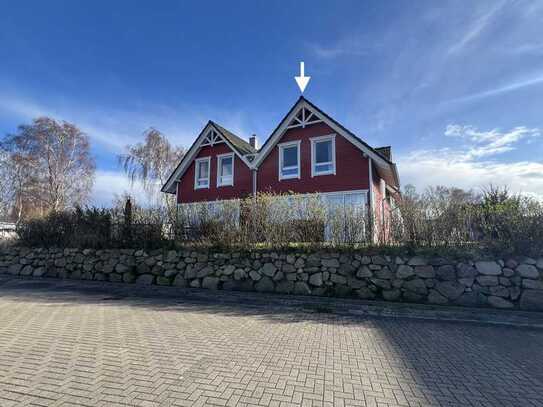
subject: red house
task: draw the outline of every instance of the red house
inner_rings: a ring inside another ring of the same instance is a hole
[[[256,137],[252,136],[248,143],[216,123],[209,121],[163,187],[162,192],[176,194],[178,205],[190,205],[203,202],[217,204],[221,201],[245,198],[259,192],[309,194],[318,194],[326,197],[327,201],[334,205],[364,205],[375,221],[376,232],[383,232],[387,216],[399,191],[400,183],[396,166],[392,161],[390,147],[373,148],[306,99],[301,96],[260,149],[256,144]]]

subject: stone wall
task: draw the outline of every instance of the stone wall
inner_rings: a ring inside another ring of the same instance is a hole
[[[498,308],[517,308],[529,310],[543,310],[543,259],[519,258],[459,262],[442,258],[404,257],[380,255],[365,255],[361,253],[299,252],[257,251],[248,253],[238,252],[172,251],[161,250],[146,252],[142,250],[34,249],[10,247],[0,249],[0,273],[25,276],[50,277],[212,289],[237,290],[345,297],[437,304],[454,304],[466,306],[488,306]]]

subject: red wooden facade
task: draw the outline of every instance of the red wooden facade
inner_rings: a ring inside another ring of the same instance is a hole
[[[283,193],[326,193],[356,191],[361,191],[378,226],[386,223],[385,213],[390,211],[391,205],[389,198],[399,194],[399,180],[395,164],[391,161],[390,147],[374,149],[304,98],[302,96],[285,117],[260,150],[213,122],[209,122],[162,189],[164,192],[176,194],[178,204],[244,198],[260,192]],[[316,154],[312,146],[312,138],[333,136],[334,173],[326,175],[314,175],[312,171],[312,155]],[[295,141],[299,146],[299,177],[282,180],[279,175],[280,161],[279,157],[281,144]],[[233,152],[233,186],[219,186],[217,181],[218,161],[217,156]],[[195,167],[196,160],[209,157],[209,185],[202,188],[196,188]]]
[[[334,135],[335,149],[336,174],[311,176],[311,149],[310,138],[329,135],[336,133],[326,124],[322,122],[302,128],[296,128],[287,130],[277,143],[300,140],[300,178],[279,180],[279,148],[274,148],[258,167],[256,188],[258,192],[289,193],[287,192],[304,193],[345,191],[356,190],[367,190],[369,186],[369,166],[368,159],[364,157],[362,152],[343,137]]]
[[[222,143],[211,146],[202,147],[184,174],[180,179],[177,186],[177,203],[187,203],[203,201],[208,201],[244,198],[252,194],[252,178],[251,169],[234,153],[234,186],[217,186],[218,155],[235,152],[228,145]],[[204,158],[210,156],[210,184],[208,188],[195,189],[195,160],[199,158]]]

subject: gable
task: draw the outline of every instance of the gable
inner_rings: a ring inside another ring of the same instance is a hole
[[[175,184],[183,175],[199,153],[203,147],[212,147],[216,145],[224,144],[230,148],[247,167],[252,168],[251,164],[246,155],[256,151],[246,142],[212,121],[209,121],[168,179],[160,191],[175,194],[176,192]]]
[[[305,128],[306,126],[318,123],[322,121],[314,112],[305,106],[302,106],[293,118],[288,124],[287,129],[301,128]]]
[[[399,187],[399,179],[395,165],[379,152],[374,149],[325,113],[302,96],[282,120],[262,147],[254,161],[255,168],[259,166],[271,152],[281,139],[287,130],[294,128],[303,128],[309,125],[322,122],[329,126],[336,133],[346,139],[370,158],[375,164],[379,171],[389,184]]]
[[[300,126],[287,129],[276,146],[270,152],[258,167],[256,189],[260,191],[278,193],[327,193],[339,191],[368,190],[369,171],[368,158],[356,147],[343,137],[337,135],[335,131],[325,123],[321,121],[313,124],[308,124],[304,127]],[[312,149],[316,140],[332,140],[333,172],[322,174],[314,174],[313,156]],[[298,148],[299,153],[297,177],[287,178],[281,177],[281,169],[280,146],[296,144]]]

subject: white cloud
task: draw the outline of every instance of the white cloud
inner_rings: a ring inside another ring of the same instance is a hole
[[[130,181],[124,173],[112,171],[97,171],[96,173],[95,182],[91,196],[91,205],[102,207],[111,207],[113,201],[116,196],[120,196],[125,192],[133,196],[139,205],[147,205],[149,200],[147,195],[139,183],[134,183],[132,186]]]
[[[417,151],[417,152],[398,158],[398,165],[403,184],[414,184],[420,189],[435,185],[454,186],[467,189],[484,187],[490,184],[499,185],[506,185],[513,191],[533,195],[543,200],[543,163],[524,161],[509,163],[501,163],[490,161],[475,162],[471,161],[459,161],[445,154],[438,154],[434,151]]]
[[[497,129],[486,131],[480,131],[473,126],[467,125],[449,124],[445,131],[445,136],[463,139],[465,143],[462,157],[464,161],[482,157],[490,156],[510,151],[514,149],[514,144],[523,139],[538,137],[542,134],[538,128],[533,129],[522,126],[514,128],[507,132],[502,132]]]
[[[455,149],[447,148],[428,150],[418,150],[398,157],[398,165],[403,184],[413,184],[422,189],[434,185],[456,186],[467,189],[484,187],[490,184],[501,185],[506,185],[514,192],[528,194],[543,199],[543,162],[529,161],[525,160],[521,161],[505,162],[494,160],[490,156],[512,150],[515,144],[523,139],[531,137],[538,137],[541,133],[539,129],[529,129],[525,127],[517,127],[507,132],[501,132],[497,130],[481,131],[472,126],[466,126],[451,124],[445,130],[445,136],[458,138],[464,140],[464,144]]]

